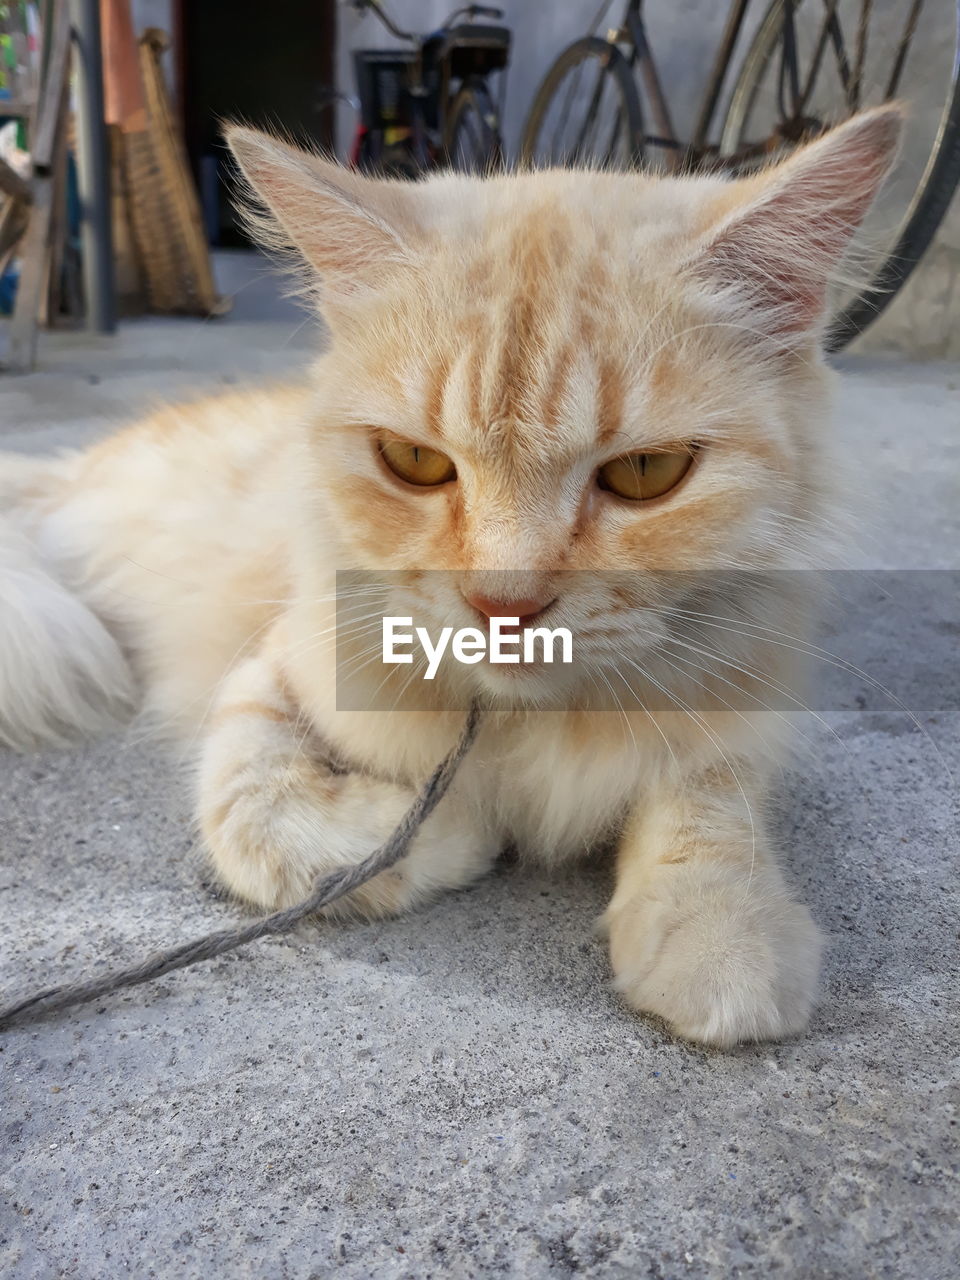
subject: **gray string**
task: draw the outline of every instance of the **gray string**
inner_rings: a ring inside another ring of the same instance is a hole
[[[27,1020],[97,999],[121,989],[145,983],[170,972],[217,956],[266,936],[274,936],[290,932],[299,922],[355,889],[403,858],[417,833],[447,791],[477,734],[481,717],[477,703],[472,704],[458,742],[431,775],[388,840],[359,864],[318,878],[309,896],[298,904],[239,927],[213,932],[193,941],[156,952],[139,963],[86,981],[47,988],[0,1008],[0,1031],[18,1020]]]

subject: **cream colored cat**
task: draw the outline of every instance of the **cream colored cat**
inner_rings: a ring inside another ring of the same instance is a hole
[[[368,916],[397,912],[482,875],[507,843],[551,862],[615,841],[618,884],[606,915],[615,983],[635,1009],[663,1016],[682,1036],[713,1045],[782,1036],[805,1026],[816,987],[820,942],[809,914],[786,889],[763,821],[766,781],[784,757],[786,715],[766,709],[756,690],[793,687],[795,647],[769,637],[805,634],[809,574],[779,575],[760,590],[740,572],[813,566],[833,502],[826,407],[829,380],[819,353],[826,284],[890,165],[900,125],[896,108],[858,117],[767,172],[739,182],[561,171],[479,179],[447,175],[417,184],[371,181],[242,127],[228,141],[263,207],[260,224],[270,244],[297,248],[333,337],[302,386],[247,391],[166,409],[84,452],[49,460],[0,460],[0,734],[17,747],[96,729],[140,703],[160,727],[192,735],[198,744],[198,817],[221,882],[261,909],[297,901],[320,871],[359,860],[384,838],[459,731],[464,701],[478,695],[489,709],[476,747],[406,861],[357,892],[350,906]],[[572,629],[579,660],[560,686],[544,668],[451,667],[430,687],[409,667],[385,668],[369,657],[376,607],[358,587],[335,645],[336,569],[397,571],[390,611],[460,627],[510,612]],[[372,710],[338,710],[334,652],[370,697]],[[704,685],[731,701],[701,710]],[[622,710],[592,710],[603,687]],[[562,686],[562,708],[538,710]]]

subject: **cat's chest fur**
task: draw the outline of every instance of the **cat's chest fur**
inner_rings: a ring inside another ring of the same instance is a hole
[[[637,794],[641,773],[628,736],[625,743],[622,724],[619,732],[590,732],[585,719],[546,714],[539,723],[526,719],[500,733],[478,756],[474,773],[477,803],[494,809],[504,841],[515,844],[522,853],[548,860],[575,857],[585,853],[609,837],[622,820],[625,811]]]
[[[622,719],[611,714],[543,713],[537,716],[489,717],[453,788],[459,803],[467,803],[475,821],[495,832],[503,845],[515,845],[522,853],[549,861],[580,856],[610,837],[643,784],[644,760]],[[312,707],[313,718],[323,734],[329,734],[350,760],[386,776],[415,782],[428,774],[450,745],[449,723],[434,722],[428,714],[383,713],[337,714],[331,707],[318,718]]]

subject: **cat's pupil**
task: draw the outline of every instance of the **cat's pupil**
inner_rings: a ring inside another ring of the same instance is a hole
[[[420,452],[419,447],[415,446],[413,448],[414,463],[419,464],[420,460]]]

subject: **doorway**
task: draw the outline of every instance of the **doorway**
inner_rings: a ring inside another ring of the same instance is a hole
[[[177,0],[176,45],[185,141],[200,193],[208,237],[213,244],[230,247],[249,243],[232,207],[230,192],[235,169],[222,143],[221,120],[238,120],[325,148],[332,149],[335,123],[332,104],[322,101],[322,90],[335,80],[336,0],[280,0],[268,6],[260,0]]]

